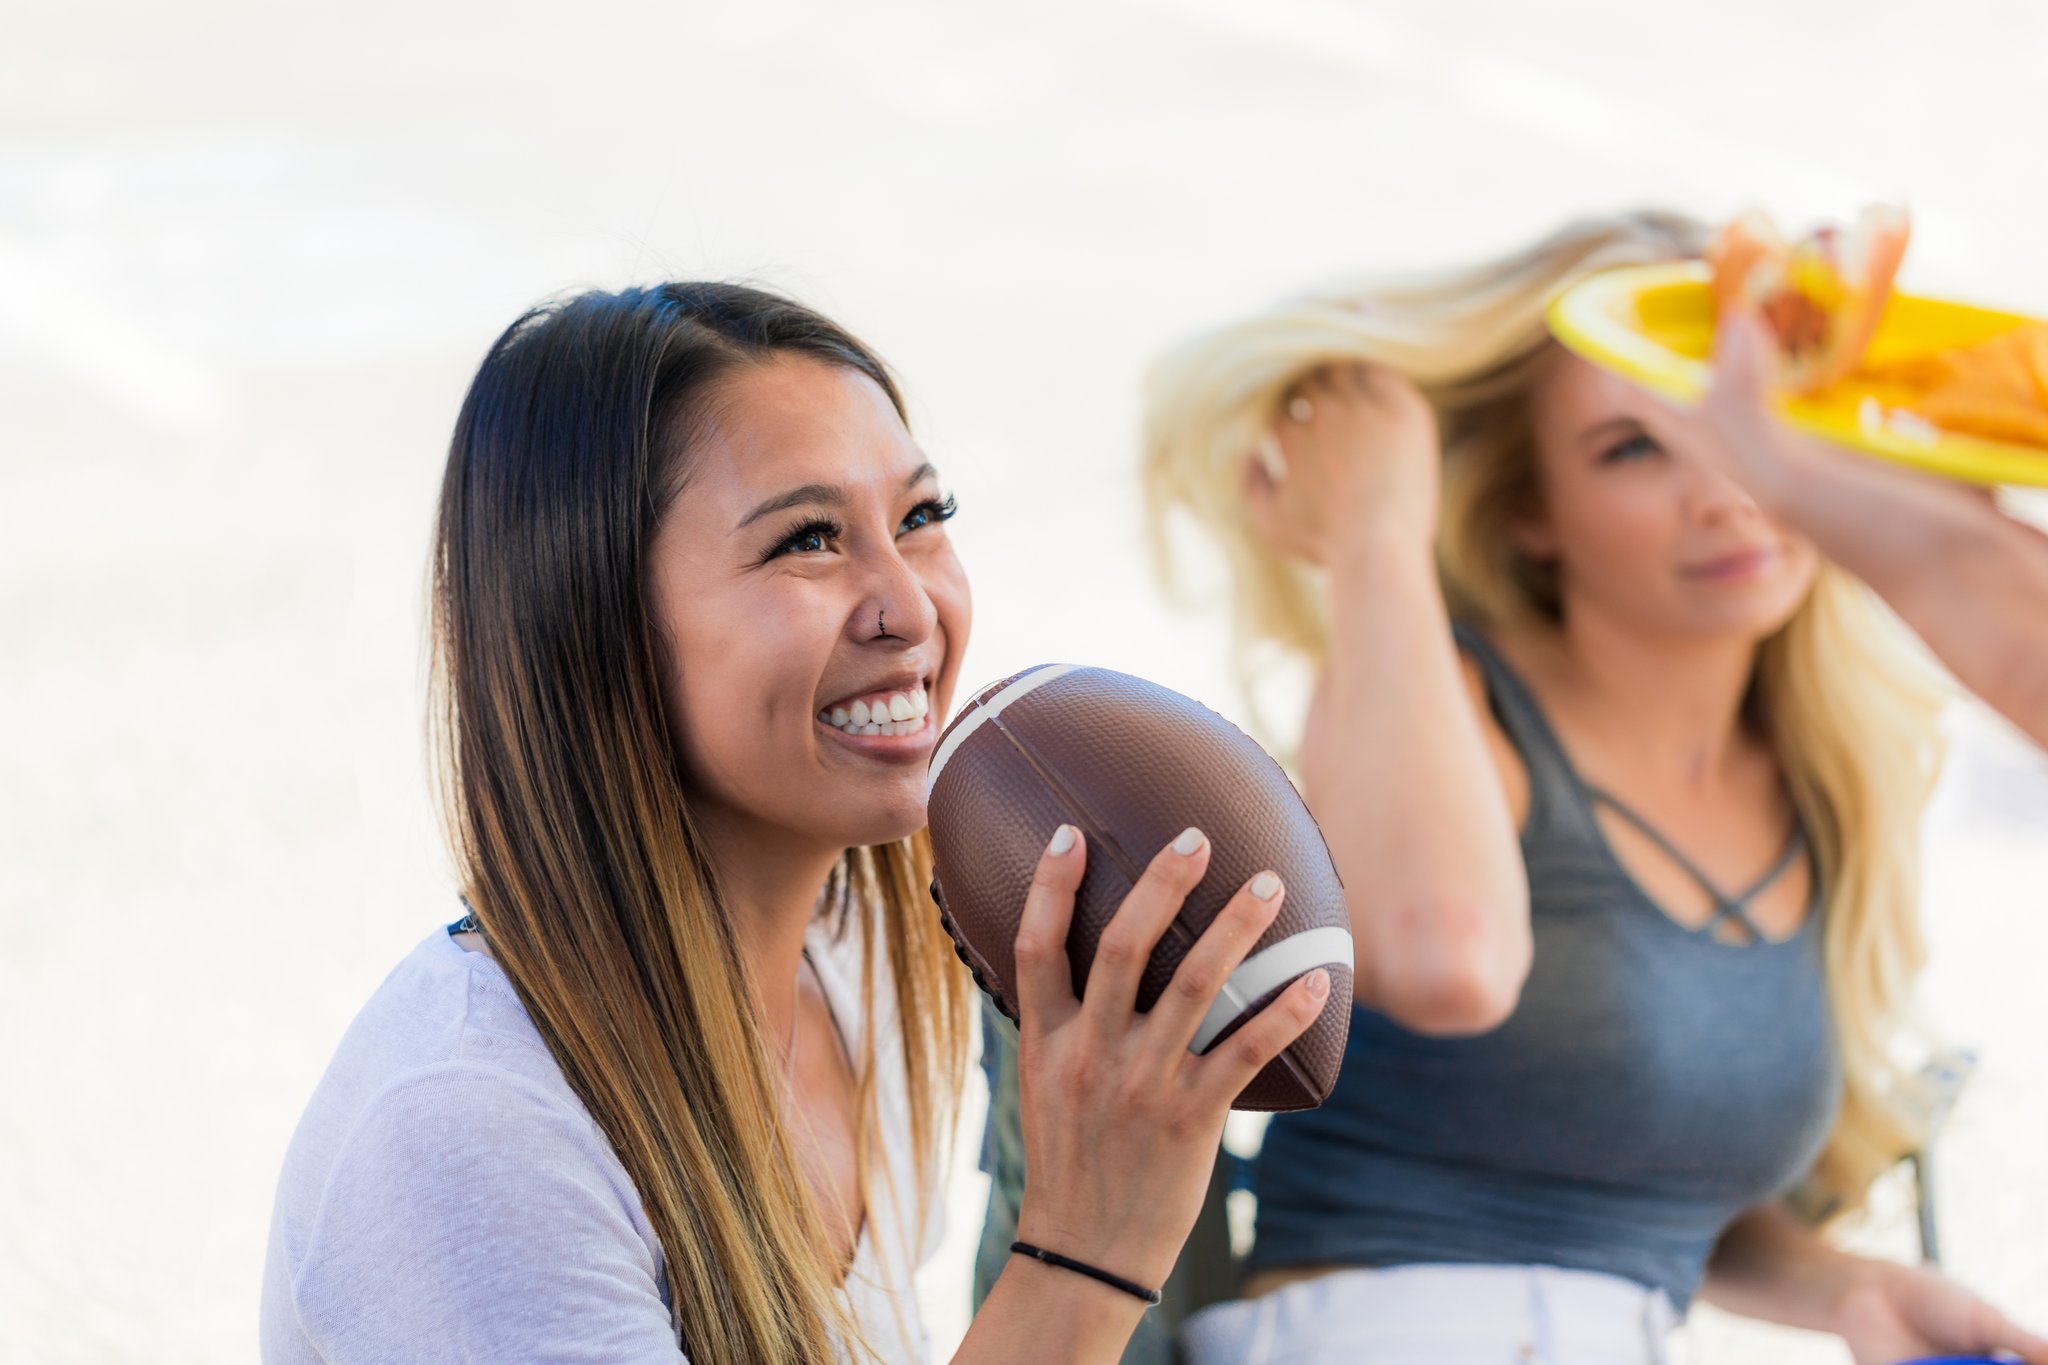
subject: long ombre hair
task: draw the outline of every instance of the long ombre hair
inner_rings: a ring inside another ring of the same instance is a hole
[[[881,361],[832,322],[784,298],[729,284],[673,284],[585,295],[528,312],[493,344],[461,407],[444,480],[432,563],[433,741],[448,834],[462,885],[492,949],[570,1085],[612,1144],[658,1237],[680,1344],[704,1365],[811,1365],[860,1340],[834,1291],[840,1273],[786,1131],[772,1045],[763,1037],[729,911],[698,831],[663,696],[665,667],[716,667],[715,660],[671,660],[648,603],[647,554],[719,382],[740,367],[792,352],[861,372],[904,406]],[[847,850],[822,893],[820,911],[863,944],[862,1017],[874,1019],[878,952],[885,952],[908,1085],[919,1226],[964,1076],[969,991],[926,896],[931,860],[923,833],[893,844]],[[860,1170],[866,1171],[874,1127],[875,1029],[868,1028],[857,1060]]]
[[[1327,653],[1327,621],[1320,572],[1271,550],[1243,509],[1244,461],[1273,423],[1286,388],[1316,366],[1355,361],[1387,366],[1414,380],[1434,406],[1443,440],[1443,490],[1437,545],[1438,571],[1452,616],[1478,626],[1556,625],[1562,618],[1555,570],[1522,554],[1510,529],[1541,504],[1528,397],[1556,350],[1543,321],[1547,305],[1564,288],[1602,267],[1699,257],[1708,241],[1704,226],[1672,213],[1640,212],[1578,221],[1524,251],[1474,269],[1429,277],[1360,283],[1321,292],[1193,340],[1164,357],[1149,374],[1144,442],[1147,501],[1162,574],[1173,583],[1168,520],[1175,508],[1190,514],[1227,556],[1240,661],[1281,656],[1320,669]],[[1912,983],[1926,956],[1918,916],[1918,825],[1940,761],[1935,718],[1943,696],[1931,672],[1865,587],[1824,561],[1806,601],[1758,650],[1747,710],[1769,738],[1810,840],[1825,893],[1823,938],[1828,990],[1846,1078],[1843,1106],[1803,1203],[1841,1213],[1860,1206],[1871,1183],[1923,1137],[1898,1048]]]

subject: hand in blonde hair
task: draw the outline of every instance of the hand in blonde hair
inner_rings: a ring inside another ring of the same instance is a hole
[[[1346,538],[1367,527],[1413,535],[1425,549],[1434,538],[1439,488],[1440,449],[1433,409],[1412,382],[1388,369],[1346,363],[1314,371],[1294,386],[1275,420],[1280,472],[1257,460],[1246,463],[1246,493],[1249,512],[1260,533],[1279,551],[1324,566],[1339,557]]]

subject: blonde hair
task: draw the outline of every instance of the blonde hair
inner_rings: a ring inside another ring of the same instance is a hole
[[[835,1290],[842,1276],[783,1118],[779,1041],[764,1037],[730,909],[697,826],[663,695],[668,654],[643,581],[649,543],[687,458],[693,419],[735,368],[792,352],[869,375],[903,411],[895,385],[875,356],[827,320],[787,300],[729,284],[674,284],[581,296],[524,316],[494,344],[464,403],[444,479],[433,559],[431,724],[446,825],[461,883],[493,951],[558,1065],[629,1174],[663,1252],[662,1272],[680,1345],[702,1365],[808,1365],[864,1344]],[[875,1021],[881,955],[885,954],[907,1083],[916,1202],[906,1218],[901,1191],[890,1191],[894,1213],[916,1237],[964,1077],[971,986],[926,899],[932,860],[922,832],[894,843],[846,850],[823,889],[819,908],[838,932],[859,934],[862,1017]],[[876,1028],[868,1027],[857,1060],[857,1160],[869,1217],[883,1214],[865,1185],[875,1128]]]
[[[1327,622],[1319,571],[1271,550],[1243,511],[1244,462],[1271,426],[1286,388],[1314,367],[1353,360],[1386,366],[1414,380],[1437,411],[1444,461],[1436,559],[1451,615],[1481,627],[1557,623],[1561,608],[1554,571],[1522,554],[1508,529],[1540,499],[1527,395],[1557,349],[1545,329],[1545,308],[1561,290],[1599,268],[1700,256],[1708,237],[1702,225],[1672,213],[1638,212],[1576,221],[1527,249],[1483,266],[1437,276],[1364,282],[1317,293],[1187,342],[1158,361],[1148,378],[1144,440],[1144,485],[1161,575],[1174,583],[1169,514],[1182,509],[1221,547],[1228,563],[1239,660],[1289,658],[1318,669],[1327,655]],[[1840,1114],[1811,1178],[1819,1205],[1837,1213],[1859,1207],[1872,1181],[1921,1141],[1899,1044],[1912,984],[1926,956],[1918,918],[1918,823],[1940,761],[1934,719],[1943,697],[1932,675],[1870,592],[1828,563],[1791,619],[1759,646],[1749,702],[1773,748],[1807,832],[1825,892],[1823,939],[1828,991],[1847,1082]]]

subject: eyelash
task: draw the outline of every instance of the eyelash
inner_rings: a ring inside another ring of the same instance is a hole
[[[761,558],[763,563],[788,553],[802,553],[801,543],[815,537],[831,540],[843,535],[844,529],[840,522],[824,517],[814,517],[794,527]],[[958,511],[956,499],[949,495],[942,499],[932,498],[919,502],[903,520],[907,523],[922,513],[928,514],[927,519],[911,530],[949,521]]]
[[[1654,453],[1662,449],[1655,438],[1646,433],[1639,433],[1618,443],[1602,454],[1601,461],[1604,465],[1625,462],[1634,457],[1626,453],[1639,446],[1647,447],[1646,453]]]
[[[924,526],[943,523],[953,518],[958,510],[956,499],[950,494],[942,498],[930,498],[919,503],[905,519],[906,523],[921,512],[929,513],[928,519],[912,529],[920,529]]]

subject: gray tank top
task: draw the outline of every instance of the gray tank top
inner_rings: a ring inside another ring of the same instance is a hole
[[[1345,1060],[1334,1092],[1319,1110],[1274,1116],[1251,1174],[1259,1205],[1250,1269],[1333,1262],[1374,1267],[1410,1263],[1540,1264],[1607,1273],[1663,1290],[1680,1309],[1690,1304],[1715,1241],[1736,1215],[1783,1192],[1809,1169],[1830,1131],[1842,1090],[1821,961],[1821,888],[1799,930],[1787,940],[1728,943],[1709,926],[1691,930],[1665,915],[1619,864],[1593,813],[1601,802],[1642,827],[1715,896],[1720,918],[1746,924],[1744,904],[1802,852],[1797,836],[1772,876],[1745,894],[1724,895],[1664,837],[1579,778],[1532,695],[1482,635],[1460,626],[1457,642],[1482,668],[1492,709],[1528,768],[1529,806],[1521,841],[1531,893],[1534,963],[1513,1016],[1480,1038],[1419,1037],[1368,1010],[1355,1008]]]

